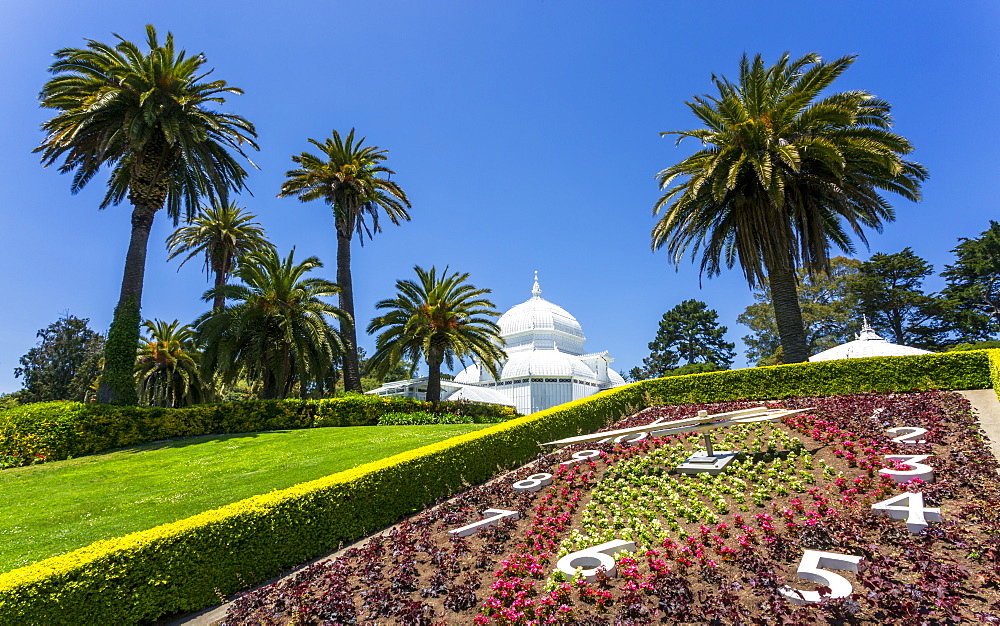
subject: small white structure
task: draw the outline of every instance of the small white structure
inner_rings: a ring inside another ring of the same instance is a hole
[[[862,328],[858,334],[856,340],[837,346],[809,357],[809,362],[815,362],[839,359],[888,356],[903,356],[925,354],[931,354],[930,351],[892,343],[881,337],[872,329],[865,316]]]
[[[600,391],[626,384],[623,378],[608,365],[614,360],[607,351],[587,354],[584,349],[585,337],[580,323],[564,309],[542,298],[536,271],[531,299],[510,308],[497,322],[508,358],[499,366],[500,378],[496,380],[476,361],[450,380],[442,380],[442,400],[464,399],[515,406],[519,413],[528,414],[591,395]],[[368,393],[384,396],[402,396],[423,398],[426,391],[426,378],[390,383]]]
[[[473,402],[490,403],[514,407],[514,402],[502,394],[490,389],[472,385],[457,383],[452,380],[441,379],[441,399],[449,401],[463,400]],[[383,397],[407,397],[424,399],[426,395],[428,376],[419,378],[385,383],[379,388],[366,393]]]

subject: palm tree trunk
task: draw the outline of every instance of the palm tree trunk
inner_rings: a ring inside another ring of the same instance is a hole
[[[276,382],[273,373],[268,369],[264,369],[262,373],[262,380],[261,399],[266,400],[274,399],[278,396],[275,389]]]
[[[779,267],[768,266],[767,270],[772,302],[779,336],[783,350],[785,364],[804,362],[808,360],[808,351],[797,291],[795,271],[789,266]]]
[[[134,405],[138,403],[135,384],[134,371],[141,319],[140,312],[148,240],[156,210],[143,206],[135,206],[132,215],[132,228],[119,298],[104,350],[105,367],[97,394],[98,403]]]
[[[357,345],[353,291],[351,268],[351,238],[354,232],[348,232],[346,238],[342,232],[342,228],[337,227],[337,282],[340,288],[339,301],[340,308],[350,316],[351,323],[340,322],[340,330],[345,346],[345,353],[343,357],[344,385],[345,391],[362,392]]]
[[[226,276],[229,270],[229,267],[220,267],[216,269],[214,285],[216,291],[216,295],[213,302],[213,311],[219,311],[225,306],[225,297],[219,293],[219,289],[226,284]]]
[[[427,354],[428,372],[428,382],[425,400],[429,402],[436,403],[440,401],[441,397],[441,365],[444,358],[440,355],[434,354]]]

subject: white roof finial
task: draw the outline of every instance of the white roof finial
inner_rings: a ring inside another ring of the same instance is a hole
[[[874,330],[871,326],[865,314],[863,314],[863,324],[861,330],[857,335],[857,340],[883,340]]]
[[[541,293],[541,289],[538,280],[538,272],[537,269],[534,273],[534,284],[532,289],[532,293],[533,297],[540,297]]]

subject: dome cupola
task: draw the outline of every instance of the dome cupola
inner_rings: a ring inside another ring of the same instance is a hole
[[[561,307],[541,298],[541,291],[536,271],[531,298],[524,302],[513,307],[501,316],[497,322],[506,343],[504,350],[509,354],[527,350],[556,349],[571,355],[583,355],[585,337],[581,326],[574,316]]]

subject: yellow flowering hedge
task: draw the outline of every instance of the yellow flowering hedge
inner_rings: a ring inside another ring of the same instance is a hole
[[[526,462],[539,452],[538,443],[582,432],[588,432],[650,404],[776,398],[798,395],[826,395],[872,391],[884,392],[934,388],[949,389],[993,387],[1000,368],[1000,351],[982,351],[923,356],[863,359],[709,373],[639,382],[296,486],[234,503],[175,523],[105,541],[0,575],[0,624],[102,624],[147,621],[178,612],[198,610],[218,602],[218,593],[229,594],[389,525],[470,483],[480,483],[504,469]]]

